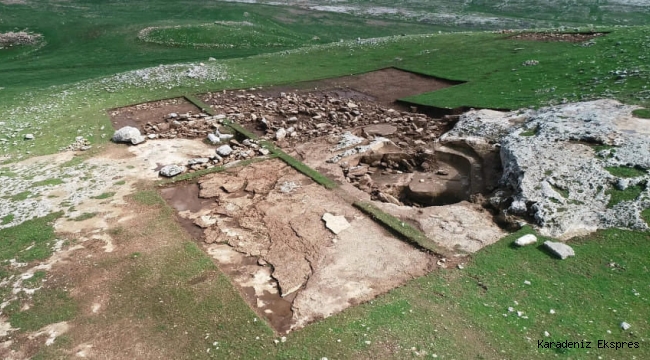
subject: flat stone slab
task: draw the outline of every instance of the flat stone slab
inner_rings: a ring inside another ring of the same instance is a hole
[[[377,124],[368,126],[363,129],[364,133],[369,136],[383,136],[383,137],[395,134],[397,130],[397,127],[387,124]]]
[[[336,216],[329,213],[325,213],[322,218],[325,222],[328,229],[337,235],[344,230],[350,227],[349,223],[344,216]]]
[[[569,246],[563,243],[559,242],[545,241],[544,246],[551,251],[551,252],[562,260],[575,255],[574,250]]]

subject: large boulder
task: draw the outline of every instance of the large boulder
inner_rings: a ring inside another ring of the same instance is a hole
[[[462,144],[480,154],[498,150],[503,171],[499,185],[500,189],[489,202],[501,208],[504,214],[522,216],[534,220],[542,235],[566,239],[577,235],[581,235],[603,228],[617,227],[635,229],[649,229],[640,212],[650,207],[650,173],[650,125],[648,120],[635,118],[631,113],[637,107],[624,105],[615,100],[599,100],[587,102],[574,103],[538,109],[503,113],[486,110],[471,111],[462,116],[454,129],[440,139],[448,144]],[[613,193],[631,188],[640,193],[635,198],[615,203],[610,202]],[[614,169],[621,167],[639,169],[635,177],[625,177]]]
[[[141,132],[137,128],[129,126],[125,126],[116,131],[115,132],[112,138],[112,141],[118,143],[132,143],[133,140],[137,141],[142,138]]]

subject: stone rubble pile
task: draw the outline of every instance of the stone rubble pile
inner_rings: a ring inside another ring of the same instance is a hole
[[[74,142],[66,147],[62,148],[61,147],[61,151],[86,151],[92,148],[92,147],[89,141],[82,136],[77,136]]]
[[[187,171],[189,173],[214,167],[226,165],[233,162],[252,159],[256,157],[268,155],[270,151],[262,146],[256,141],[246,139],[240,142],[232,137],[227,141],[215,149],[215,154],[210,157],[189,159],[186,164],[173,164],[165,166],[160,170],[159,175],[166,177],[173,177]]]
[[[306,142],[312,139],[328,135],[340,135],[348,129],[370,125],[374,125],[364,134],[367,138],[378,137],[387,137],[400,146],[416,146],[435,139],[446,129],[449,119],[437,121],[423,114],[400,111],[384,107],[376,103],[361,99],[342,99],[327,93],[281,93],[276,97],[269,97],[249,92],[232,92],[208,93],[205,99],[218,114],[217,118],[221,119],[226,118],[239,123],[250,129],[255,129],[264,139],[276,141],[280,145]],[[201,126],[195,123],[194,127]]]

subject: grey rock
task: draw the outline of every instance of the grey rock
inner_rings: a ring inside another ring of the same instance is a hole
[[[637,107],[625,105],[613,100],[597,100],[588,102],[572,103],[532,110],[523,110],[504,113],[490,110],[473,110],[462,115],[453,129],[441,137],[440,142],[447,146],[469,147],[484,160],[492,154],[498,154],[503,171],[497,185],[511,195],[491,202],[496,205],[511,204],[504,212],[508,214],[532,216],[542,235],[564,239],[611,227],[645,230],[649,227],[641,218],[641,210],[650,207],[650,188],[646,187],[637,199],[622,202],[612,207],[608,205],[610,199],[609,190],[614,187],[620,189],[650,181],[650,173],[634,178],[621,180],[609,173],[605,168],[623,166],[650,169],[650,136],[642,123],[630,114]],[[592,144],[615,146],[615,152],[595,154]]]
[[[170,113],[168,116],[168,118],[173,119],[178,118],[178,114],[176,113]]]
[[[617,189],[622,191],[627,189],[629,187],[630,183],[630,179],[624,178],[619,178],[616,183],[615,186]]]
[[[265,156],[269,154],[271,152],[268,149],[264,148],[260,148],[259,150],[258,148],[258,151],[261,155]]]
[[[115,132],[111,140],[117,143],[131,143],[131,140],[136,137],[140,137],[141,135],[140,131],[136,127],[127,126],[123,127]]]
[[[27,140],[32,140],[34,139],[34,135],[32,134],[25,134],[24,139]]]
[[[188,165],[204,164],[209,162],[210,159],[208,158],[194,158],[189,160],[188,161]]]
[[[280,129],[276,131],[275,138],[277,141],[281,141],[285,139],[287,134],[287,132],[284,128],[280,128]]]
[[[559,242],[545,241],[544,246],[548,249],[555,255],[561,259],[565,259],[572,256],[576,256],[574,250],[569,246],[563,243]]]
[[[159,173],[161,176],[168,177],[173,177],[178,175],[182,173],[185,169],[186,168],[176,165],[167,165],[160,169]]]
[[[212,133],[209,133],[207,137],[208,141],[212,144],[217,144],[221,142],[220,137]]]
[[[223,145],[216,149],[216,153],[221,156],[224,157],[226,157],[230,155],[233,151],[233,149],[228,145]]]
[[[219,137],[220,141],[224,142],[230,140],[234,138],[234,135],[230,134],[219,134]]]
[[[631,325],[629,323],[625,322],[621,322],[620,326],[622,330],[627,330],[631,328]]]
[[[137,145],[146,141],[146,137],[141,135],[137,136],[135,136],[131,138],[131,144],[136,145]]]
[[[515,240],[514,244],[521,247],[533,244],[537,242],[537,238],[535,235],[531,234],[527,234]]]

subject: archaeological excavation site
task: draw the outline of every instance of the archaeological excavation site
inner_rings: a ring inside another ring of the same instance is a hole
[[[358,75],[273,87],[222,91],[163,100],[108,110],[116,132],[112,141],[127,144],[130,151],[151,165],[145,171],[159,175],[158,192],[176,212],[176,219],[227,276],[251,308],[282,335],[367,301],[439,268],[461,269],[471,254],[524,226],[533,226],[542,235],[565,239],[610,227],[648,229],[640,211],[650,206],[647,170],[650,166],[648,128],[631,114],[636,107],[603,100],[512,112],[483,109],[443,109],[418,106],[397,99],[459,85],[455,82],[390,68]],[[638,196],[613,201],[613,194],[634,188]],[[637,169],[636,177],[619,174],[622,169]]]

